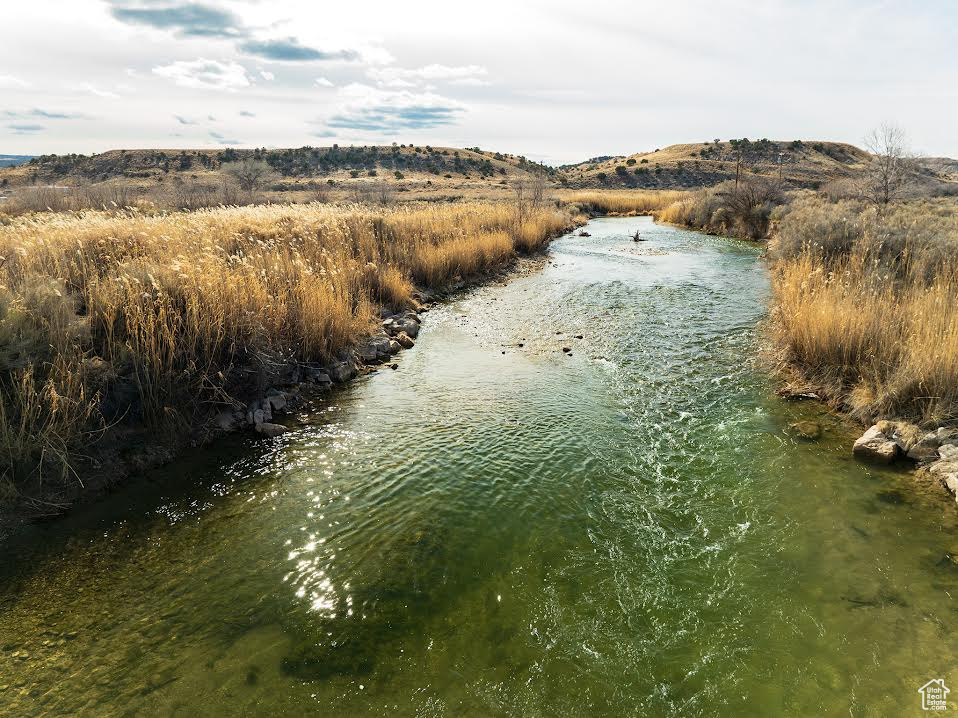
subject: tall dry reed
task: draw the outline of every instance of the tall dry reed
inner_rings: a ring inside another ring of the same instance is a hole
[[[622,215],[639,215],[650,214],[682,200],[690,194],[686,191],[672,190],[590,190],[586,191],[570,191],[559,193],[561,203],[577,205],[586,211],[603,214]]]
[[[847,202],[832,204],[820,199],[805,199],[795,202],[785,214],[772,247],[774,303],[772,324],[786,360],[829,396],[844,403],[859,419],[903,418],[934,426],[958,420],[958,204],[917,202],[894,207],[884,213]]]
[[[506,264],[519,252],[534,251],[571,223],[570,212],[553,208],[524,213],[521,219],[513,206],[494,202],[373,208],[361,205],[285,205],[234,207],[164,215],[95,212],[27,215],[0,227],[0,480],[8,494],[21,481],[54,471],[61,479],[86,438],[119,422],[181,432],[200,414],[226,402],[252,368],[288,362],[327,362],[374,327],[379,306],[407,307],[415,285],[434,289]]]

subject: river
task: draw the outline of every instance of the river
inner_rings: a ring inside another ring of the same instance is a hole
[[[958,511],[937,492],[918,488],[908,472],[862,466],[850,457],[854,429],[815,403],[783,403],[757,357],[769,291],[767,271],[754,245],[653,224],[648,218],[608,218],[589,222],[590,237],[566,236],[553,243],[545,261],[508,281],[484,286],[427,313],[417,347],[400,354],[398,371],[380,370],[334,392],[325,405],[280,439],[232,438],[189,456],[55,522],[30,527],[5,543],[0,579],[0,713],[13,715],[226,715],[619,716],[918,715],[921,685],[935,677],[957,687],[958,567]],[[799,419],[819,420],[826,433],[817,443],[795,438],[788,426]],[[637,228],[647,242],[629,240]]]

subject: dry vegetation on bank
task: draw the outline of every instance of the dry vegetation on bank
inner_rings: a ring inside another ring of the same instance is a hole
[[[558,196],[562,203],[576,205],[584,211],[595,214],[626,215],[642,215],[651,214],[686,198],[691,193],[684,191],[652,190],[597,190],[593,191],[561,191]]]
[[[813,386],[833,400],[841,402],[856,417],[867,422],[880,418],[902,418],[932,426],[958,422],[958,204],[951,200],[916,201],[879,208],[852,201],[831,202],[817,197],[799,198],[785,208],[771,248],[774,293],[772,323],[786,365],[797,369]]]
[[[26,483],[70,481],[71,466],[85,445],[116,426],[134,424],[172,435],[186,431],[196,418],[227,403],[232,392],[255,379],[256,369],[279,363],[327,361],[373,328],[380,304],[398,309],[409,304],[414,286],[436,288],[504,266],[519,252],[534,252],[573,221],[568,210],[526,207],[521,216],[514,205],[491,202],[375,208],[359,205],[287,205],[232,207],[147,217],[133,210],[119,213],[43,214],[20,217],[0,229],[0,499]]]

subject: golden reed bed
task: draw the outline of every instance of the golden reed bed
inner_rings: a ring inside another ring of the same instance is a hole
[[[380,305],[398,309],[408,304],[415,285],[430,289],[506,265],[519,253],[533,252],[572,223],[571,211],[553,207],[521,210],[509,203],[464,203],[381,208],[324,204],[230,207],[148,217],[135,211],[30,215],[0,226],[0,493],[12,494],[21,481],[64,481],[75,454],[96,435],[109,429],[100,413],[104,398],[122,388],[135,397],[123,419],[166,431],[184,430],[199,412],[211,411],[230,389],[232,368],[273,361],[326,361],[374,327]]]

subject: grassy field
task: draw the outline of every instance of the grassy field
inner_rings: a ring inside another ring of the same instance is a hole
[[[879,211],[851,201],[832,203],[817,196],[797,199],[786,207],[770,250],[774,292],[772,327],[784,362],[818,390],[866,423],[879,418],[904,418],[930,426],[958,423],[958,202],[950,200],[908,202]]]
[[[233,395],[251,382],[250,372],[272,364],[328,361],[375,327],[380,306],[401,309],[409,304],[414,287],[437,288],[502,267],[518,254],[536,251],[573,221],[571,210],[548,207],[519,209],[505,202],[385,206],[312,204],[234,207],[146,216],[136,211],[34,214],[11,220],[0,229],[0,496],[11,497],[25,486],[74,481],[71,468],[94,440],[124,425],[143,425],[157,434],[183,434],[198,418],[229,404]]]

